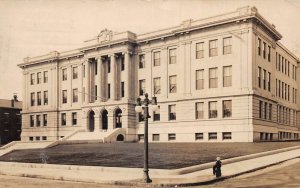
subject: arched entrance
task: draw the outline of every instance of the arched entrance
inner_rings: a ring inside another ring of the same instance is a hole
[[[108,116],[107,118],[108,113],[107,110],[103,110],[101,114],[102,120],[102,128],[103,130],[107,130],[108,128]]]
[[[119,107],[117,110],[116,108],[115,115],[115,128],[122,128],[122,111]]]
[[[93,132],[95,128],[95,117],[94,119],[95,114],[93,110],[89,112],[88,118],[89,122],[88,125],[88,130],[91,132]]]
[[[121,134],[119,134],[116,139],[116,141],[124,141],[124,136]]]

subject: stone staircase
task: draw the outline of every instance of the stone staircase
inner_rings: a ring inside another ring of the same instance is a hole
[[[54,142],[52,141],[38,141],[34,142],[30,141],[31,142],[19,141],[14,141],[0,148],[0,156],[4,155],[15,150],[32,149],[46,148],[48,146]]]

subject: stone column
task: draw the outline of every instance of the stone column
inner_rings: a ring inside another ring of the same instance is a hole
[[[88,104],[90,100],[90,64],[87,58],[84,63],[85,65],[85,104]]]
[[[99,79],[98,80],[97,86],[98,84],[97,93],[97,99],[96,99],[98,103],[100,103],[102,99],[103,95],[102,96],[103,84],[103,80],[102,76],[103,78],[102,65],[102,58],[100,57],[97,58],[98,65],[97,69],[98,67],[97,73],[98,71],[98,75],[97,75]]]
[[[94,113],[95,111],[94,118],[94,132],[99,132],[100,130],[100,110],[95,110]]]
[[[124,55],[125,72],[124,83],[125,84],[124,88],[125,92],[124,94],[124,98],[127,100],[131,99],[132,96],[131,91],[131,80],[130,80],[132,72],[131,74],[131,58],[129,52],[125,52]]]
[[[108,116],[107,114],[108,118],[108,125],[107,129],[110,130],[114,129],[115,124],[114,117],[114,110],[110,109],[109,111],[108,109]]]
[[[111,71],[111,79],[110,88],[111,86],[110,91],[111,89],[110,93],[111,97],[110,95],[111,100],[116,100],[116,70],[115,59],[115,55],[113,54],[111,55],[110,55]]]

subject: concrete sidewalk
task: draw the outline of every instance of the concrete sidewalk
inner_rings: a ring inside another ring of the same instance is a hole
[[[149,173],[153,182],[146,186],[186,186],[206,184],[221,180],[242,174],[260,169],[295,158],[300,157],[300,147],[293,147],[289,149],[277,150],[263,155],[261,153],[240,157],[237,159],[232,159],[224,160],[224,163],[222,167],[222,178],[216,179],[212,174],[212,163],[204,164],[200,166],[204,169],[195,171],[195,167],[188,167],[183,169],[183,171],[178,171],[181,169],[170,170],[150,169]],[[137,168],[98,167],[94,166],[61,165],[47,164],[19,163],[0,162],[0,174],[19,176],[40,178],[58,180],[63,180],[81,182],[103,183],[110,184],[131,185],[144,187],[146,185],[142,181],[143,173],[143,169]]]

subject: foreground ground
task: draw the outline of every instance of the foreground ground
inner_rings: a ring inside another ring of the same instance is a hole
[[[199,188],[243,188],[247,187],[266,188],[296,188],[300,187],[300,159],[298,159],[289,161],[284,163],[251,173],[247,174],[231,179],[226,180],[218,183],[206,186],[196,186]],[[50,180],[34,178],[29,178],[19,177],[0,175],[0,187],[6,187],[11,188],[15,187],[30,188],[38,187],[39,188],[53,187],[68,188],[80,188],[84,187],[95,188],[128,188],[127,186],[105,185],[90,183],[86,183],[63,181]]]
[[[52,148],[44,149],[24,150],[16,151],[0,157],[0,161],[26,162],[37,163],[46,162],[52,164],[68,164],[85,165],[100,166],[123,167],[134,167],[143,168],[143,149],[144,145],[141,143],[119,143],[109,144],[95,143],[93,144],[60,145]],[[300,145],[300,142],[268,142],[264,143],[164,143],[150,144],[149,149],[149,168],[172,169],[190,166],[214,161],[217,155],[223,159],[272,150],[288,147]]]

